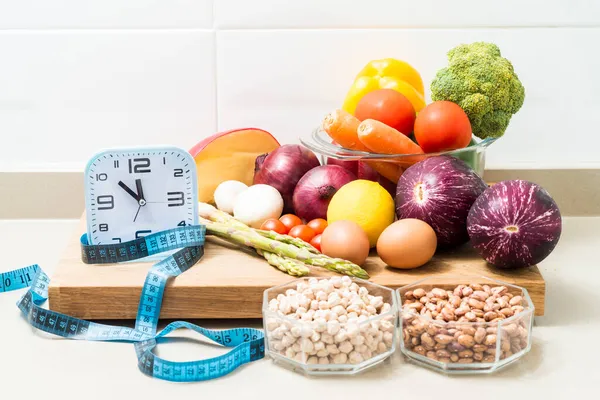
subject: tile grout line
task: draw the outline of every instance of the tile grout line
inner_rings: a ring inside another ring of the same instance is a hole
[[[230,26],[224,25],[216,28],[221,31],[237,31],[241,32],[246,31],[339,31],[364,31],[409,30],[510,30],[525,29],[529,30],[544,29],[596,29],[600,28],[600,24],[578,25],[475,25],[420,25],[414,26],[410,25],[396,26],[392,25],[370,26],[353,26],[349,25],[333,26],[317,26],[313,27],[290,24],[289,26],[238,26],[234,25]]]
[[[308,27],[291,24],[287,26],[236,26],[218,25],[214,19],[214,8],[213,11],[213,22],[211,27],[126,27],[52,27],[42,28],[38,27],[24,28],[0,28],[0,34],[57,33],[94,33],[98,32],[107,33],[115,33],[124,32],[129,33],[176,32],[216,32],[220,31],[231,32],[260,32],[283,31],[381,31],[404,30],[508,30],[525,29],[529,30],[544,29],[600,29],[600,24],[578,25],[462,25],[419,25],[415,26],[407,25],[401,26],[387,25],[366,27],[345,25],[337,26],[324,26]]]
[[[215,133],[219,131],[219,117],[220,113],[219,108],[219,89],[218,78],[219,74],[218,69],[218,48],[217,33],[218,29],[216,25],[216,0],[213,0],[211,9],[212,13],[213,47],[213,65],[214,69],[213,74],[214,101],[215,126]]]
[[[150,33],[161,32],[165,33],[170,32],[176,33],[195,32],[210,32],[215,29],[212,27],[182,28],[172,27],[103,27],[83,28],[79,27],[63,28],[51,28],[0,28],[0,34],[35,34],[39,33],[50,34],[79,33]]]

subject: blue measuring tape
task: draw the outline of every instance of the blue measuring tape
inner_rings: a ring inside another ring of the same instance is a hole
[[[134,343],[139,368],[144,374],[164,380],[181,382],[202,381],[224,376],[240,366],[264,357],[264,334],[260,329],[244,328],[221,330],[211,330],[183,321],[175,321],[157,333],[157,328],[164,290],[168,280],[181,274],[198,262],[204,253],[205,227],[201,225],[181,227],[156,233],[121,244],[99,245],[90,245],[85,234],[81,237],[82,258],[85,263],[96,264],[112,263],[133,260],[173,250],[179,250],[153,265],[147,274],[139,303],[135,326],[131,328],[108,325],[87,321],[42,308],[42,304],[47,300],[50,279],[37,264],[0,274],[0,292],[30,288],[16,304],[33,327],[45,332],[70,339],[96,341],[114,341]],[[161,338],[178,329],[190,329],[223,346],[234,349],[215,358],[186,362],[176,362],[163,359],[152,353]]]

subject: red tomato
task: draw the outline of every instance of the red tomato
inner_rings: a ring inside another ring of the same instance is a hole
[[[286,227],[288,231],[292,229],[294,227],[302,224],[302,220],[298,217],[296,215],[290,214],[286,214],[279,218],[279,219]]]
[[[310,242],[310,244],[314,247],[320,252],[321,252],[321,239],[322,235],[321,234],[317,234]]]
[[[321,218],[317,218],[310,221],[307,225],[308,226],[314,230],[317,235],[322,234],[325,229],[326,227],[327,229],[328,224],[326,220]]]
[[[425,153],[438,152],[463,148],[469,144],[472,136],[471,125],[467,115],[460,106],[455,103],[448,101],[436,101],[426,106],[418,115],[415,122],[414,131],[417,142]]]
[[[310,242],[315,236],[315,231],[311,228],[306,225],[296,225],[290,230],[289,235],[296,238],[299,238],[306,242]]]
[[[405,96],[393,89],[380,89],[371,92],[362,97],[358,103],[355,113],[355,117],[362,121],[366,119],[375,119],[399,131],[408,137],[413,131],[416,115],[415,109],[412,104]]]
[[[287,228],[282,222],[277,219],[269,219],[264,222],[263,223],[260,228],[261,230],[274,231],[280,234],[285,234],[289,233]]]

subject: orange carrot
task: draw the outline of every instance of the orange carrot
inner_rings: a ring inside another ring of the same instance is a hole
[[[357,129],[361,122],[355,117],[349,113],[341,109],[337,109],[327,115],[324,120],[322,126],[324,131],[338,144],[347,149],[370,152],[370,149],[361,143],[357,134]],[[366,161],[370,166],[387,179],[393,182],[397,182],[403,170],[392,163],[388,162]]]
[[[375,153],[386,154],[423,154],[423,150],[415,143],[402,133],[395,129],[379,121],[371,119],[366,119],[357,127],[357,134],[361,143]]]
[[[403,168],[391,162],[386,162],[366,161],[366,163],[374,169],[381,175],[392,182],[397,183],[404,170]]]
[[[325,132],[337,143],[343,147],[349,149],[363,151],[368,151],[370,150],[361,143],[357,135],[357,129],[361,121],[349,113],[341,109],[336,109],[327,115],[324,120],[322,125]]]

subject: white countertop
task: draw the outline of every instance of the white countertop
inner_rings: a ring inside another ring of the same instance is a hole
[[[492,375],[449,377],[407,363],[398,352],[383,364],[356,376],[308,378],[273,364],[271,360],[265,359],[244,366],[222,378],[207,382],[180,384],[151,379],[139,372],[133,344],[74,341],[58,338],[35,331],[21,317],[15,303],[23,292],[0,293],[0,397],[30,398],[34,392],[37,398],[121,399],[135,396],[139,398],[174,398],[187,395],[205,399],[213,397],[230,398],[236,395],[244,398],[317,399],[349,397],[373,400],[388,396],[415,400],[451,398],[484,400],[534,398],[561,399],[586,393],[586,399],[597,399],[600,395],[600,326],[600,265],[596,252],[600,246],[600,218],[565,218],[562,238],[553,254],[539,266],[547,282],[546,316],[535,318],[532,350],[520,361]],[[59,255],[78,222],[69,220],[0,221],[0,241],[3,251],[2,272],[37,263],[51,276]],[[197,336],[182,332],[174,334],[179,337],[159,346],[158,351],[163,358],[179,361],[210,357],[222,353],[220,349],[196,343]],[[259,321],[199,321],[202,326],[219,328],[239,326],[261,327]]]

